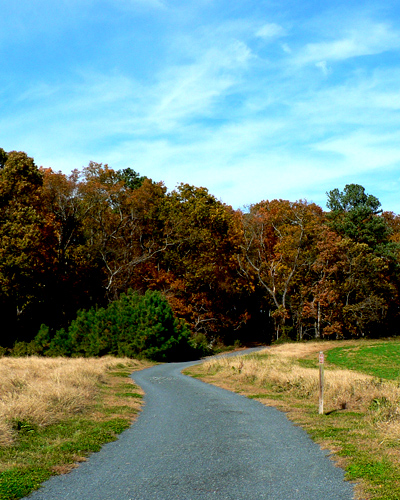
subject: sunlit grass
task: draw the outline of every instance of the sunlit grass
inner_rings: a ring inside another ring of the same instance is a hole
[[[360,345],[355,348],[351,346],[345,347],[338,347],[329,351],[327,357],[328,361],[333,363],[338,366],[343,366],[355,370],[360,370],[379,378],[395,380],[400,378],[400,343],[398,340],[389,342],[381,342],[369,343],[365,345]]]
[[[289,418],[304,427],[316,441],[333,452],[336,461],[345,468],[347,479],[358,481],[357,490],[358,498],[396,500],[400,499],[400,391],[398,381],[392,380],[394,371],[388,371],[389,364],[381,363],[381,353],[385,352],[388,359],[396,359],[400,343],[385,341],[343,342],[318,342],[285,344],[272,347],[258,353],[242,357],[223,357],[209,360],[202,364],[191,368],[190,372],[206,381],[246,395],[267,405],[274,406],[286,412]],[[318,415],[319,383],[318,352],[324,351],[329,362],[325,364],[324,415]],[[340,367],[331,362],[335,359],[340,359]]]
[[[0,499],[5,500],[15,500],[28,494],[52,475],[67,472],[87,457],[90,452],[99,451],[104,443],[115,439],[117,435],[129,426],[141,407],[143,393],[128,376],[133,371],[150,365],[150,363],[133,360],[108,357],[92,359],[82,358],[50,358],[29,357],[25,358],[0,358]]]

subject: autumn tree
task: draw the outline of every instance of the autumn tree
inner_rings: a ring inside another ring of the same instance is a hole
[[[167,195],[164,214],[166,226],[171,230],[171,243],[159,260],[154,279],[150,286],[160,287],[169,299],[176,312],[187,320],[197,338],[204,337],[211,343],[222,337],[228,342],[240,336],[238,332],[245,319],[242,303],[243,287],[238,283],[241,279],[237,271],[238,267],[235,255],[238,242],[235,214],[232,208],[219,201],[204,188],[199,188],[182,183],[173,191]]]
[[[348,273],[341,286],[350,290],[346,295],[346,299],[343,304],[345,315],[343,321],[343,326],[348,332],[352,331],[354,335],[363,335],[371,331],[372,325],[384,324],[388,317],[395,319],[399,292],[398,284],[400,247],[396,239],[396,218],[387,213],[382,213],[380,201],[375,196],[365,193],[365,189],[357,184],[348,184],[342,193],[337,188],[327,193],[328,197],[327,207],[332,211],[327,214],[330,228],[343,238],[341,248],[347,252],[342,258],[343,270],[348,269]]]
[[[41,330],[42,347],[52,342],[57,329],[57,348],[68,348],[70,322],[81,308],[101,320],[100,312],[129,289],[142,298],[148,290],[161,293],[160,304],[166,298],[176,317],[185,319],[192,332],[194,345],[208,346],[221,340],[227,343],[257,339],[268,329],[272,330],[271,340],[287,335],[294,339],[351,337],[396,331],[400,308],[400,217],[390,212],[381,212],[379,200],[357,184],[346,185],[343,192],[335,189],[327,193],[329,213],[306,201],[271,200],[251,205],[247,211],[234,210],[211,195],[206,188],[182,184],[169,193],[163,183],[153,181],[129,168],[117,171],[104,164],[92,162],[85,168],[67,175],[38,167],[25,153],[0,150],[0,311],[5,324],[12,325],[0,342],[9,346],[17,338],[30,340],[42,321],[49,326]],[[107,351],[107,334],[99,342],[94,331],[80,342],[86,353]],[[155,312],[158,300],[147,305]],[[114,338],[111,349],[116,352]],[[257,333],[251,338],[251,328]]]
[[[58,262],[66,263],[69,259],[69,255],[73,248],[83,241],[82,236],[82,220],[84,215],[83,208],[79,195],[79,185],[78,180],[79,172],[76,170],[68,176],[60,172],[53,172],[50,168],[42,169],[43,177],[43,198],[47,209],[53,218],[57,241],[56,250]]]
[[[125,183],[125,176],[104,165],[92,162],[83,171],[79,189],[79,193],[85,212],[83,223],[86,241],[91,254],[99,259],[103,270],[104,286],[109,300],[115,299],[122,292],[127,290],[132,284],[137,267],[164,250],[169,245],[168,232],[165,228],[160,212],[165,195],[166,189],[162,183],[155,183],[145,177],[139,184]]]
[[[390,229],[390,233],[389,240],[393,242],[400,243],[400,215],[396,214],[393,212],[383,212],[382,215]]]
[[[53,254],[53,271],[48,280],[47,288],[49,293],[47,298],[48,312],[47,323],[53,328],[66,327],[74,316],[78,308],[87,307],[97,303],[102,303],[104,294],[101,280],[102,270],[98,258],[90,251],[85,232],[85,221],[88,212],[88,208],[84,201],[81,193],[82,189],[79,170],[75,170],[67,176],[61,172],[54,172],[50,169],[42,169],[43,175],[43,183],[42,194],[44,207],[51,218],[54,241],[52,248],[47,248],[47,252]]]
[[[115,172],[105,166],[92,163],[82,172],[74,171],[69,175],[47,169],[38,169],[31,158],[24,153],[13,152],[9,153],[0,150],[0,237],[0,305],[9,324],[14,326],[9,341],[2,341],[3,345],[12,344],[16,337],[27,339],[37,331],[37,323],[44,320],[52,330],[67,326],[79,308],[106,303],[105,298],[109,298],[126,289],[130,274],[137,262],[148,258],[154,248],[150,242],[156,239],[154,229],[148,223],[152,204],[156,204],[155,191],[161,198],[164,194],[164,188],[157,186],[131,169]]]
[[[45,294],[46,276],[49,270],[50,261],[47,249],[52,243],[51,221],[48,216],[43,210],[41,197],[43,181],[43,175],[36,166],[32,158],[28,157],[25,153],[13,151],[8,153],[0,149],[0,307],[2,315],[3,331],[4,336],[1,341],[3,345],[10,345],[17,335],[22,339],[28,326],[37,320],[37,316]],[[3,325],[9,325],[9,329],[5,330]]]
[[[314,301],[318,301],[319,307],[318,311],[311,311],[310,317],[318,318],[319,332],[325,338],[357,337],[370,335],[382,335],[387,332],[385,324],[389,309],[398,294],[390,279],[388,262],[384,258],[377,256],[367,244],[355,242],[349,238],[343,238],[333,233],[327,232],[325,241],[321,239],[318,245],[319,253],[313,267],[316,279],[312,292]]]
[[[259,203],[251,206],[249,212],[242,214],[243,235],[242,252],[239,256],[241,270],[251,282],[255,280],[265,289],[270,315],[274,318],[276,339],[280,336],[287,326],[287,319],[293,324],[293,298],[301,275],[300,271],[307,261],[309,251],[322,216],[322,210],[314,204],[309,204],[305,201],[291,202],[284,200],[272,200]]]

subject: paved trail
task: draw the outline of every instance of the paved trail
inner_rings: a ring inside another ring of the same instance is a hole
[[[144,411],[132,427],[123,433],[118,441],[109,444],[68,475],[56,477],[45,483],[43,488],[29,496],[29,500],[242,500],[353,500],[353,486],[343,480],[343,474],[308,437],[305,432],[291,424],[283,413],[241,396],[203,383],[198,380],[183,376],[179,371],[192,363],[176,363],[157,366],[134,374],[133,378],[146,392]]]

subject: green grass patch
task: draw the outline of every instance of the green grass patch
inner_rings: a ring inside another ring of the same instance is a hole
[[[128,369],[124,371],[113,371],[109,373],[110,376],[117,377],[128,377],[132,372],[132,370],[130,369]]]
[[[281,400],[283,397],[283,395],[279,394],[268,394],[263,393],[259,394],[248,394],[247,397],[251,399],[270,399]]]
[[[115,394],[117,395],[115,396],[122,397],[130,397],[140,399],[144,398],[142,397],[144,396],[138,393],[132,392],[120,392]]]
[[[201,376],[196,374],[192,375],[192,378],[201,378]],[[181,372],[185,375],[189,375],[190,374],[185,371]]]
[[[399,379],[400,375],[400,341],[387,341],[385,342],[367,344],[363,343],[357,346],[353,346],[337,347],[326,352],[326,359],[329,363],[333,363],[337,366],[362,372],[379,378],[393,380]]]
[[[386,483],[392,480],[395,475],[399,474],[390,463],[386,459],[378,460],[372,460],[367,456],[359,456],[347,469],[346,477],[350,480],[356,480],[363,477],[369,479],[372,483],[379,484]]]
[[[18,465],[6,470],[0,474],[0,499],[5,500],[12,500],[20,498],[39,487],[41,483],[53,475],[58,468],[66,470],[78,461],[86,457],[91,453],[99,451],[103,444],[115,440],[120,433],[129,427],[130,419],[120,417],[101,422],[96,422],[88,419],[76,418],[67,420],[61,424],[52,425],[42,429],[38,428],[33,434],[20,433],[17,445],[0,451],[0,461],[4,463],[18,461]]]
[[[28,495],[32,491],[39,488],[42,482],[43,482],[50,478],[52,472],[45,468],[39,467],[35,469],[31,468],[24,469],[22,468],[13,468],[0,474],[0,498],[4,500],[17,500]]]
[[[317,368],[319,364],[317,359],[298,359],[297,362],[298,365],[304,368]]]

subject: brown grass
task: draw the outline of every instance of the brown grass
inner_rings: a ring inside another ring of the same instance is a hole
[[[139,362],[134,360],[106,357],[93,359],[85,358],[45,358],[32,356],[24,358],[0,358],[0,446],[5,447],[13,444],[17,433],[17,429],[24,425],[45,426],[61,421],[69,416],[85,412],[88,408],[92,408],[95,403],[101,385],[105,383],[105,378],[108,371],[123,365],[130,367],[133,371]]]
[[[217,374],[223,378],[232,378],[238,383],[250,383],[255,387],[261,389],[273,386],[275,392],[290,392],[300,398],[306,398],[317,405],[319,394],[319,381],[318,368],[305,367],[298,364],[299,359],[317,359],[317,353],[322,350],[322,343],[315,342],[304,344],[289,344],[272,347],[258,353],[265,356],[248,356],[244,358],[236,357],[221,357],[209,360],[204,363],[205,370],[209,373]],[[397,383],[389,381],[383,382],[371,376],[349,370],[339,369],[333,369],[328,366],[325,372],[324,403],[327,411],[338,409],[350,409],[367,411],[373,401],[385,401],[379,419],[380,423],[400,423],[400,414],[398,410],[400,391]],[[336,347],[335,343],[331,342],[329,348]],[[376,421],[376,410],[374,416]]]
[[[322,447],[332,452],[331,456],[342,468],[351,465],[353,471],[359,467],[362,472],[366,460],[371,464],[389,464],[393,471],[385,478],[374,480],[372,476],[357,476],[356,493],[358,499],[381,498],[387,500],[400,499],[400,389],[398,381],[381,381],[371,376],[348,370],[342,370],[325,363],[324,415],[318,415],[319,385],[318,352],[340,346],[353,345],[356,341],[348,342],[341,341],[327,343],[313,342],[274,346],[256,354],[243,357],[220,357],[208,360],[204,363],[190,368],[187,372],[208,382],[251,397],[268,406],[274,406],[286,413],[289,419],[306,429]]]

